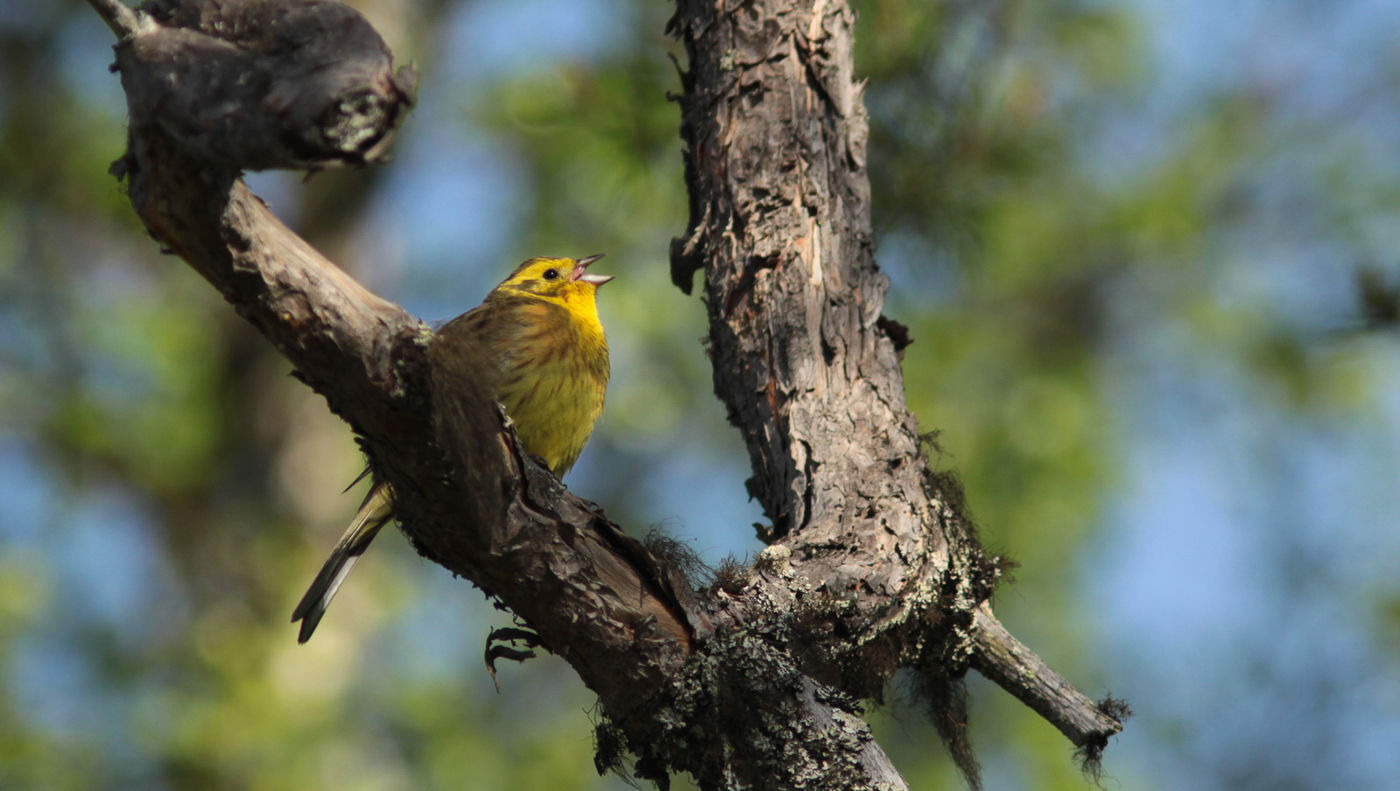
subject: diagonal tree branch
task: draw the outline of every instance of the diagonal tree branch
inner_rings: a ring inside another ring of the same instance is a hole
[[[393,482],[408,534],[420,551],[499,597],[539,630],[546,646],[570,661],[622,720],[642,702],[635,690],[660,687],[693,647],[693,629],[678,601],[689,590],[649,552],[602,517],[596,506],[574,497],[522,450],[490,396],[478,386],[471,359],[442,359],[429,342],[432,333],[420,321],[364,289],[284,226],[237,178],[230,151],[206,158],[207,137],[189,143],[178,131],[204,132],[178,111],[187,106],[197,119],[206,109],[195,97],[234,80],[246,63],[201,61],[199,53],[217,49],[219,40],[191,42],[196,32],[154,23],[117,45],[118,63],[131,107],[129,152],[113,168],[127,179],[133,204],[154,237],[202,274],[293,363],[297,376],[326,398],[332,410],[354,425],[378,473]],[[275,14],[331,5],[227,2],[204,6],[199,24],[214,30],[277,25]],[[387,58],[378,72],[363,69],[365,59],[346,52],[347,73],[321,76],[321,85],[341,85],[352,95],[393,87]],[[262,99],[252,99],[252,113],[232,112],[218,135],[242,138],[247,149],[269,128]],[[387,137],[399,116],[372,109],[355,123],[380,124],[378,136]],[[288,139],[309,138],[301,128],[275,130],[267,149],[277,155]],[[336,5],[326,29],[343,30],[345,7]],[[296,114],[280,117],[283,124],[316,123]],[[171,95],[159,86],[175,85],[188,95]],[[574,620],[586,614],[590,629],[579,629]],[[370,53],[383,50],[376,36],[370,43]],[[267,161],[267,153],[252,152],[253,162]],[[186,62],[191,70],[169,79]],[[235,16],[221,20],[219,8]]]
[[[973,631],[974,650],[971,661],[973,667],[1012,694],[1055,726],[1075,745],[1085,749],[1088,757],[1096,759],[1111,737],[1122,730],[1121,720],[1127,713],[1126,705],[1109,700],[1104,704],[1096,704],[1070,685],[1064,678],[1010,634],[993,615],[985,602],[976,609]]]

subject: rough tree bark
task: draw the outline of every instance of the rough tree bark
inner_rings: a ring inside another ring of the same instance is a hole
[[[438,356],[423,323],[366,291],[280,224],[237,178],[242,169],[371,163],[382,154],[411,100],[413,81],[360,16],[329,0],[163,0],[135,13],[115,0],[89,0],[118,34],[117,61],[132,118],[127,153],[115,166],[151,234],[202,274],[291,361],[300,377],[355,429],[376,473],[394,484],[404,531],[420,552],[485,589],[529,623],[541,645],[568,660],[603,703],[598,759],[600,770],[633,753],[637,775],[663,781],[669,772],[690,772],[703,788],[906,788],[860,718],[859,699],[877,696],[895,669],[912,668],[946,693],[971,665],[1018,696],[1094,756],[1120,728],[1121,709],[1089,702],[999,626],[986,603],[997,576],[959,513],[956,488],[927,470],[916,423],[905,407],[898,355],[905,332],[881,315],[885,282],[871,258],[864,112],[851,64],[852,13],[842,0],[759,0],[735,7],[681,0],[671,27],[690,55],[681,100],[692,218],[672,252],[673,277],[688,292],[694,272],[703,267],[717,390],[747,440],[755,472],[749,486],[771,519],[769,545],[752,568],[725,572],[710,587],[694,591],[679,571],[684,559],[633,540],[529,458],[474,375],[474,360]],[[957,730],[956,694],[944,694],[940,729],[973,779],[976,773]]]

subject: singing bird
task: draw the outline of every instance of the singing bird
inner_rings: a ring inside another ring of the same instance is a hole
[[[525,261],[488,295],[481,305],[443,325],[433,336],[432,344],[473,343],[485,351],[483,376],[494,382],[495,394],[513,421],[525,449],[543,460],[552,473],[562,478],[579,457],[601,413],[610,370],[607,344],[596,306],[597,289],[613,277],[589,273],[586,268],[602,255],[580,258],[535,258]],[[293,613],[292,622],[300,621],[299,643],[309,639],[341,585],[383,525],[393,518],[393,495],[386,483],[377,482]]]

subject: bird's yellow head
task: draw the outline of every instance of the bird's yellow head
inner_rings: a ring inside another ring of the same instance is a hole
[[[587,273],[587,267],[604,256],[600,254],[579,259],[565,258],[532,258],[521,264],[495,291],[502,294],[527,296],[560,304],[574,313],[592,317],[596,322],[596,307],[595,298],[598,287],[612,280],[612,276]]]

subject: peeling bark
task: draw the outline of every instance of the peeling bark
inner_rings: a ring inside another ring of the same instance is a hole
[[[1094,706],[1001,629],[985,603],[998,574],[959,513],[956,489],[928,472],[916,423],[904,402],[898,350],[908,342],[902,327],[881,315],[886,282],[871,258],[865,115],[851,66],[852,14],[843,1],[762,0],[732,9],[681,0],[671,27],[690,53],[681,102],[692,215],[687,234],[673,245],[672,276],[685,290],[703,267],[717,392],[748,443],[755,473],[749,484],[772,520],[768,547],[753,567],[701,592],[691,589],[672,560],[622,533],[595,505],[576,498],[525,452],[477,377],[471,353],[444,354],[421,322],[367,291],[285,228],[236,178],[241,169],[369,162],[381,154],[411,100],[412,80],[358,15],[328,0],[218,0],[194,5],[165,0],[134,13],[112,0],[90,0],[118,34],[117,60],[132,118],[128,152],[116,167],[151,234],[203,275],[294,364],[297,374],[355,429],[376,473],[393,485],[403,530],[421,553],[485,589],[526,621],[546,648],[568,660],[603,703],[598,764],[610,768],[629,750],[641,778],[689,771],[703,788],[905,789],[905,785],[860,718],[859,699],[878,696],[891,673],[904,666],[951,685],[971,666],[978,668],[1094,751],[1119,729],[1120,708]]]
[[[929,618],[970,624],[970,610],[989,595],[995,575],[961,518],[931,488],[916,424],[905,403],[897,344],[881,311],[888,282],[873,263],[866,160],[867,119],[852,71],[852,12],[842,3],[758,2],[735,14],[715,4],[682,0],[672,25],[691,59],[682,106],[692,213],[687,235],[673,243],[672,276],[687,290],[692,270],[703,262],[716,390],[745,437],[755,472],[748,485],[772,520],[770,539],[787,550],[783,577],[759,572],[750,595],[766,606],[816,606],[838,618],[852,640],[809,657],[808,669],[863,696],[875,695],[894,668],[910,664],[925,649]]]

